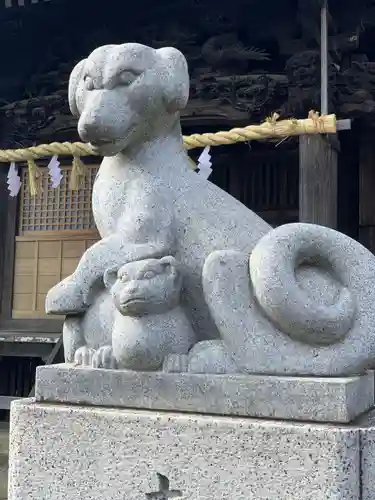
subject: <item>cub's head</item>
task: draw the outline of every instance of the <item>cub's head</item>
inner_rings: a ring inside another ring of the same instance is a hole
[[[172,309],[177,306],[179,302],[182,283],[182,275],[179,263],[171,255],[160,259],[148,259],[129,263],[123,266],[119,269],[109,269],[104,272],[104,283],[111,293],[116,307],[123,315],[136,316],[141,316],[149,314],[158,314]]]
[[[176,122],[179,117],[179,111],[186,107],[189,91],[189,78],[186,60],[180,51],[173,48],[164,48],[156,50],[133,42],[121,45],[109,45],[98,48],[86,59],[78,63],[71,73],[69,84],[69,103],[72,114],[79,117],[78,128],[79,135],[84,142],[89,142],[98,149],[103,156],[112,156],[129,147],[156,135],[159,129]]]

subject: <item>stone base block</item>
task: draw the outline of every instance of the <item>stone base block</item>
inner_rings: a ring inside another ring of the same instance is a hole
[[[126,408],[175,411],[289,420],[304,421],[349,423],[374,406],[374,372],[359,376],[337,378],[269,376],[259,375],[217,375],[205,374],[201,375],[185,373],[142,372],[80,368],[62,364],[42,366],[37,369],[35,396],[37,401],[69,403]]]
[[[11,409],[9,500],[160,500],[173,497],[189,500],[375,500],[372,463],[375,429],[322,424],[292,423],[228,417],[121,409],[72,406],[61,404],[37,403],[33,400],[14,401]]]

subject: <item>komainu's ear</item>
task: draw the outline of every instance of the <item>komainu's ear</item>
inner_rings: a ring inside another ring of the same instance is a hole
[[[168,112],[173,113],[178,112],[185,108],[187,104],[189,96],[189,76],[187,62],[183,54],[177,49],[170,47],[166,47],[157,50],[158,55],[161,56],[164,68],[163,77],[163,83],[165,86],[164,94],[166,105]]]
[[[79,82],[83,76],[84,66],[85,68],[86,59],[81,61],[76,65],[72,71],[70,76],[69,83],[68,97],[70,110],[73,116],[79,117],[79,110],[77,105],[76,94]]]
[[[106,269],[103,276],[103,280],[105,287],[109,290],[111,289],[117,280],[117,278],[118,268],[108,268],[110,269]]]

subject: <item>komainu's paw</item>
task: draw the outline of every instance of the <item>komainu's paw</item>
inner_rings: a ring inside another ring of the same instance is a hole
[[[96,351],[94,349],[90,348],[87,346],[83,346],[78,349],[75,353],[74,358],[74,362],[75,366],[90,367],[92,366],[92,361]]]
[[[103,346],[98,349],[95,353],[92,360],[92,368],[117,369],[117,364],[116,360],[113,355],[112,346]]]
[[[53,287],[47,294],[45,305],[46,314],[72,314],[85,311],[87,307],[85,298],[85,294],[78,283],[70,276],[65,279]]]

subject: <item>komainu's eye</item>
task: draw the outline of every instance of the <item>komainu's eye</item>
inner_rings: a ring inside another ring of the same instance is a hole
[[[94,82],[92,78],[88,75],[87,74],[84,78],[84,81],[86,89],[90,91],[94,89]]]
[[[126,70],[125,70],[118,75],[118,84],[126,86],[129,85],[135,81],[139,75],[132,71]]]
[[[156,275],[154,271],[149,271],[151,270],[147,271],[143,274],[143,278],[146,279],[151,279],[155,277]]]

